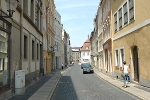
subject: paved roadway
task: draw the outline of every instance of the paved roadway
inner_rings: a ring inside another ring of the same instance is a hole
[[[128,94],[125,92],[117,88],[109,83],[108,83],[96,75],[94,74],[84,74],[83,75],[82,70],[78,64],[73,65],[75,66],[70,67],[66,73],[64,74],[63,75],[58,83],[58,84],[55,90],[51,99],[52,100],[137,100],[139,99],[135,97],[130,94]]]

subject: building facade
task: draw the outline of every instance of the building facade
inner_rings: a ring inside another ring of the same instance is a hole
[[[125,0],[119,1],[115,0],[117,1],[112,2],[112,14],[113,18],[112,25],[115,27],[112,29],[113,37],[113,59],[114,73],[114,77],[119,77],[120,79],[121,69],[123,65],[122,62],[125,61],[126,61],[130,68],[130,77],[132,82],[135,82],[145,86],[150,87],[150,78],[149,76],[150,72],[149,61],[150,57],[146,54],[149,54],[150,51],[149,44],[150,37],[147,32],[149,32],[150,28],[150,24],[149,13],[147,10],[150,8],[149,5],[150,4],[149,0],[146,0],[143,2],[139,0]],[[141,7],[142,5],[142,9]]]
[[[14,8],[15,12],[11,18],[1,18],[1,33],[0,37],[1,45],[1,53],[0,58],[1,62],[0,71],[0,90],[1,95],[0,97],[1,99],[5,99],[15,93],[15,79],[14,72],[20,70],[24,70],[25,72],[25,82],[25,86],[22,88],[24,89],[33,82],[37,80],[42,74],[43,64],[43,42],[42,23],[42,12],[41,14],[42,8],[42,3],[44,3],[40,0],[36,0],[32,1],[28,0],[28,1],[23,0],[19,0],[19,4]],[[3,0],[1,1],[0,2],[1,10],[3,15],[8,15],[7,10],[10,9],[6,6],[8,2],[4,0]]]
[[[88,36],[88,38],[84,43],[80,50],[81,55],[80,57],[81,61],[80,59],[81,63],[90,63],[91,62],[90,59],[90,38]]]
[[[103,29],[102,25],[103,27],[102,22],[103,22],[102,19],[102,10],[101,3],[103,2],[100,2],[98,8],[97,13],[98,25],[97,23],[98,29],[98,63],[99,61],[98,69],[100,70],[104,69],[103,62]]]
[[[82,47],[71,47],[72,51],[72,59],[74,63],[80,63],[80,48]]]
[[[47,63],[46,72],[49,73],[53,70],[56,69],[55,62],[55,51],[54,53],[55,49],[55,31],[54,27],[55,23],[54,25],[55,21],[55,7],[54,0],[48,0],[47,13],[46,12],[47,16],[47,22],[46,20],[47,24],[47,47],[48,51],[47,49],[48,53],[48,56],[46,60],[47,60]]]
[[[111,5],[111,1],[113,0],[103,0],[101,1],[102,13],[102,17],[103,33],[103,59],[104,67],[103,72],[105,72],[111,75],[112,75],[113,68],[112,67],[112,40],[111,27],[111,23],[110,25],[111,18],[110,20],[111,16],[111,9],[110,11]]]
[[[56,48],[55,53],[55,60],[56,62],[55,63],[56,69],[60,69],[61,67],[61,48],[60,50],[62,39],[62,35],[61,22],[61,17],[59,13],[58,13],[56,9],[55,10],[55,44]]]

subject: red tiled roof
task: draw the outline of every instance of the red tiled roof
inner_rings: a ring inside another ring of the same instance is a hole
[[[90,50],[90,38],[88,38],[84,43],[81,49],[81,51],[84,50]]]

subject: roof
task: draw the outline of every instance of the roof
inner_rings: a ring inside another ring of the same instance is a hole
[[[80,51],[80,48],[82,47],[71,47],[71,50],[74,51]]]
[[[89,52],[90,48],[90,38],[88,38],[84,43],[82,47],[81,46],[81,51],[87,50],[86,51],[88,50]]]

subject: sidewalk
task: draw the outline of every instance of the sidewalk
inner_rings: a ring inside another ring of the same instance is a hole
[[[58,70],[54,71],[50,74],[49,74],[42,78],[38,80],[38,81],[31,85],[27,88],[26,89],[24,94],[20,95],[16,95],[8,99],[9,100],[50,100],[53,93],[58,82],[61,77],[70,67],[66,67],[66,68],[63,69],[65,70]],[[106,81],[119,88],[120,89],[124,90],[124,91],[133,95],[143,100],[150,100],[150,88],[148,88],[132,83],[129,84],[130,87],[125,88],[121,86],[123,86],[123,81],[118,79],[116,79],[102,73],[103,72],[98,71],[98,69],[94,69],[96,75],[97,75]]]
[[[102,73],[103,72],[98,71],[98,69],[94,69],[95,73],[96,74],[100,77],[106,81],[119,88],[120,89],[124,90],[124,91],[133,95],[143,100],[150,100],[150,88],[147,88],[133,83],[129,83],[129,87],[125,88],[121,86],[123,86],[123,81],[118,79],[116,79]]]
[[[65,67],[64,70],[59,70],[53,71],[49,74],[43,77],[33,84],[31,85],[27,88],[26,89],[24,94],[20,95],[16,95],[12,97],[8,98],[8,100],[50,100],[51,97],[53,93],[58,82],[62,75],[63,74],[69,69],[69,67]]]

